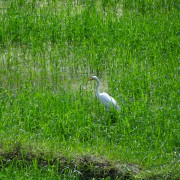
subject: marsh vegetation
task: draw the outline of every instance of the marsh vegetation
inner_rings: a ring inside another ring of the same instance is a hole
[[[111,0],[107,1],[101,0],[94,1],[90,0],[51,1],[17,0],[8,1],[0,0],[0,163],[0,179],[22,178],[27,179],[39,177],[39,179],[50,178],[82,179],[86,177],[93,178],[125,178],[147,178],[179,179],[179,144],[180,134],[178,112],[178,89],[179,23],[179,3],[175,0],[159,0],[155,2],[151,0],[119,1]],[[116,116],[116,122],[112,121],[111,116],[106,113],[95,96],[94,85],[86,80],[93,75],[98,76],[103,83],[101,89],[114,97],[120,106],[121,110]]]

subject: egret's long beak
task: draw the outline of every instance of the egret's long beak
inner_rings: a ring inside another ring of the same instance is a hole
[[[93,78],[89,78],[88,80],[91,81],[89,80],[93,80]]]

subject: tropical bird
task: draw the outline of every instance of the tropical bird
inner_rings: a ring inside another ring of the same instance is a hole
[[[114,108],[119,111],[120,109],[117,103],[114,98],[110,96],[106,93],[104,92],[100,93],[99,91],[100,83],[99,79],[95,76],[91,76],[93,77],[89,78],[89,80],[95,80],[97,82],[96,89],[96,94],[98,98],[105,107],[106,109],[113,108]]]

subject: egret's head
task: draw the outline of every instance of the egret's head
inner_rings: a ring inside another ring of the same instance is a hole
[[[98,78],[96,76],[92,76],[92,77],[87,80],[98,80]]]

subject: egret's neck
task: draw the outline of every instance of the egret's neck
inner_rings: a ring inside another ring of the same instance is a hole
[[[98,80],[95,81],[97,82],[96,89],[96,95],[99,96],[100,94],[99,89],[100,85],[100,81]]]

